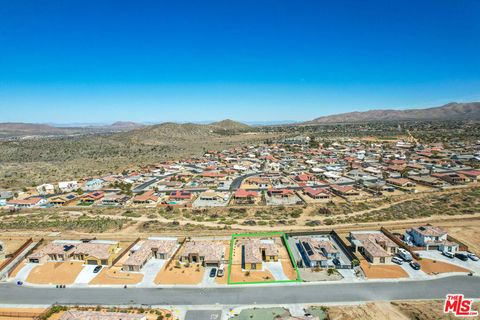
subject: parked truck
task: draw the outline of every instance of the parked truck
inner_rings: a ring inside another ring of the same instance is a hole
[[[412,261],[413,259],[412,255],[406,250],[402,248],[399,248],[397,253],[399,257],[400,257],[404,260],[408,262]]]

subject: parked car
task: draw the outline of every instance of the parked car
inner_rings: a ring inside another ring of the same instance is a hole
[[[457,253],[456,252],[455,257],[463,261],[468,261],[469,259],[468,255],[464,253]]]
[[[102,266],[98,265],[100,266],[96,266],[93,271],[93,273],[98,273],[102,268]]]
[[[473,253],[469,253],[467,254],[470,259],[474,261],[478,261],[480,259]]]
[[[392,262],[398,264],[398,265],[402,265],[403,264],[403,260],[398,257],[397,258],[396,256],[392,258]]]
[[[216,277],[217,271],[216,267],[215,269],[214,267],[210,272],[210,277]]]
[[[223,263],[221,266],[220,264],[220,266],[217,273],[217,277],[223,277],[224,275],[224,269],[225,267]]]
[[[449,258],[452,259],[454,258],[454,254],[452,252],[444,251],[443,250],[442,255],[444,255],[444,256]]]
[[[408,264],[415,270],[420,270],[421,266],[418,262],[412,261]]]

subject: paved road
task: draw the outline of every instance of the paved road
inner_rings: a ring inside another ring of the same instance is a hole
[[[239,189],[243,181],[248,178],[254,176],[261,174],[263,172],[254,172],[252,173],[246,174],[241,176],[234,179],[230,185],[230,191],[235,191]]]
[[[62,304],[117,305],[145,304],[150,305],[212,305],[218,303],[222,305],[269,304],[318,303],[418,299],[443,299],[447,293],[461,293],[470,298],[480,298],[480,277],[454,276],[432,280],[387,282],[330,283],[326,284],[304,285],[300,284],[288,285],[255,286],[241,285],[218,288],[79,288],[65,289],[22,287],[11,284],[0,284],[0,303],[7,304],[49,304],[58,303]]]

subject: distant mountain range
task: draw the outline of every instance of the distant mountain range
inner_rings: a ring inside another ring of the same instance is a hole
[[[313,120],[301,123],[301,125],[310,125],[333,124],[369,122],[390,121],[423,120],[480,120],[480,102],[462,103],[457,103],[453,102],[439,107],[428,108],[424,109],[390,110],[371,110],[363,112],[352,112],[333,115],[320,117]]]
[[[204,137],[214,135],[222,135],[251,130],[253,128],[247,124],[227,119],[209,124],[187,123],[178,123],[168,122],[160,124],[150,125],[127,121],[118,121],[110,125],[68,126],[57,126],[46,124],[22,123],[0,123],[0,138],[35,136],[50,136],[77,135],[101,133],[119,133],[121,137],[136,140],[143,140],[168,139],[168,137],[184,139],[188,137]],[[363,112],[352,112],[320,117],[313,120],[301,123],[290,123],[290,125],[314,125],[360,123],[365,122],[421,120],[469,120],[480,121],[480,102],[473,102],[469,103],[450,103],[443,106],[423,109],[389,110],[371,110]]]
[[[139,123],[128,121],[117,121],[110,125],[111,128],[128,129],[132,129],[139,128],[147,126],[146,125]]]
[[[77,135],[97,133],[120,132],[132,130],[138,128],[146,127],[145,125],[132,122],[123,122],[119,121],[109,125],[98,125],[76,126],[73,125],[69,126],[58,126],[47,124],[25,123],[0,123],[0,137],[11,137],[34,136],[54,136]]]

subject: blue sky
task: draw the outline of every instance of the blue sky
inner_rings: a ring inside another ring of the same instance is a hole
[[[63,123],[127,120],[147,122],[216,120],[228,118],[244,121],[305,120],[328,114],[382,108],[403,108],[436,106],[452,101],[480,101],[480,1],[469,0],[377,1],[300,1],[248,1],[129,1],[42,1],[0,0],[0,122],[9,121]]]

